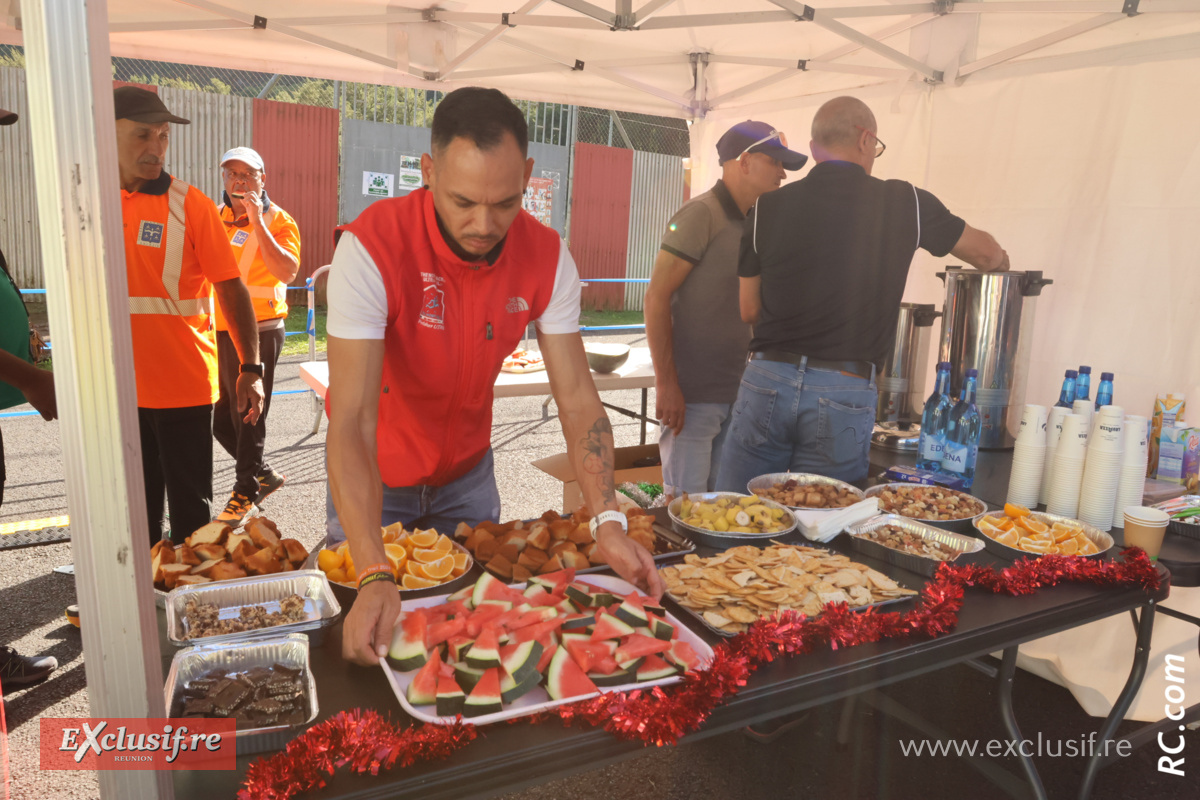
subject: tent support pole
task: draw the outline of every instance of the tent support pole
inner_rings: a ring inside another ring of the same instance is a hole
[[[23,21],[37,197],[50,326],[54,332],[55,380],[77,587],[91,715],[104,718],[165,718],[156,610],[152,587],[122,230],[106,0],[25,0]],[[102,798],[174,798],[171,771],[101,770],[98,774]]]

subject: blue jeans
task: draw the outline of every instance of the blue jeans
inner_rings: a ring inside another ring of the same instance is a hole
[[[498,523],[500,515],[500,499],[495,478],[493,454],[490,447],[480,462],[465,475],[444,486],[383,487],[381,525],[386,526],[399,521],[407,528],[435,529],[440,533],[452,536],[458,524],[462,521],[474,526],[486,519]],[[347,538],[338,518],[328,483],[326,501],[328,546],[335,546]]]
[[[686,403],[685,408],[685,424],[681,433],[677,436],[671,428],[663,426],[660,433],[659,446],[662,463],[665,493],[678,496],[685,492],[700,493],[714,491],[721,455],[721,450],[730,426],[732,405],[716,403]]]
[[[762,474],[789,471],[819,474],[850,482],[864,479],[868,472],[868,452],[875,419],[877,391],[874,379],[859,378],[836,372],[771,361],[749,361],[746,367],[734,408],[731,428],[723,449],[717,484],[718,491],[745,492],[748,481]]]

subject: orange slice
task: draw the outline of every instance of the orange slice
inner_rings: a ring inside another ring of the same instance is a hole
[[[347,565],[344,569],[345,573],[345,581],[356,583],[358,578],[357,572],[350,560],[347,556]]]
[[[1019,538],[1016,532],[1011,530],[1009,531],[1004,531],[993,537],[998,542],[1010,547],[1017,547],[1019,540]]]
[[[1075,555],[1078,551],[1078,542],[1073,538],[1069,538],[1068,540],[1061,542],[1058,546],[1059,553],[1063,555]]]
[[[432,587],[438,585],[439,581],[431,580],[419,577],[409,574],[405,574],[401,580],[401,586],[405,589],[420,589]]]
[[[1007,516],[1015,518],[1029,516],[1031,512],[1028,508],[1015,504],[1005,503],[1004,507],[1004,511]]]
[[[407,540],[412,543],[415,548],[432,548],[437,542],[439,535],[434,529],[410,533]]]
[[[1049,553],[1054,545],[1043,541],[1036,541],[1027,538],[1020,541],[1020,549],[1030,552],[1039,553]]]
[[[430,577],[425,570],[426,565],[410,560],[405,564],[404,572],[407,574],[426,579]]]
[[[1081,546],[1078,552],[1079,555],[1090,555],[1098,553],[1099,549],[1097,545],[1088,538],[1085,545]]]
[[[411,558],[415,561],[428,564],[441,559],[446,556],[446,552],[433,549],[426,549],[417,547],[412,551]]]
[[[467,569],[469,562],[469,558],[468,554],[456,551],[453,555],[454,569],[456,573],[460,574]]]
[[[1014,528],[1015,524],[1015,519],[1006,516],[1001,518],[996,524],[996,526],[1004,530],[1010,530]]]
[[[329,580],[339,583],[342,583],[346,581],[346,572],[340,567],[328,571],[327,576]]]
[[[404,567],[408,560],[408,554],[404,547],[398,544],[392,543],[387,543],[384,545],[385,553],[395,575],[399,575],[403,573]]]
[[[446,557],[424,565],[424,571],[428,578],[439,581],[442,581],[449,577],[454,567],[454,560],[452,556],[446,556]]]
[[[1048,533],[1050,528],[1047,524],[1029,515],[1018,518],[1017,525],[1034,534],[1041,534]]]
[[[443,535],[439,535],[437,540],[431,549],[444,553],[447,553],[454,549],[453,543],[451,539]]]
[[[333,570],[341,568],[344,562],[343,555],[334,550],[323,549],[319,552],[317,562],[319,569],[328,574]]]
[[[1061,523],[1057,523],[1052,526],[1050,531],[1056,542],[1061,543],[1067,540],[1075,537],[1076,530]]]

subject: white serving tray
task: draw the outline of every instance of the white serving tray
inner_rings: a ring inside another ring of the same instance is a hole
[[[464,722],[478,726],[512,719],[532,714],[561,705],[598,696],[599,692],[554,701],[543,686],[538,686],[507,706],[500,712],[474,717],[462,717]],[[442,717],[428,711],[436,708],[432,705],[415,707],[408,702],[405,692],[419,670],[400,672],[393,669],[387,661],[383,659],[381,666],[400,704],[409,715],[424,722],[439,724],[453,724],[458,717]],[[676,627],[677,638],[690,644],[699,657],[698,666],[703,666],[713,658],[713,651],[709,645],[681,621],[668,612],[665,619]],[[590,574],[577,578],[577,582],[624,594],[636,591],[632,585],[615,576]],[[681,677],[676,675],[663,679],[606,687],[601,691],[622,691],[676,683]],[[443,603],[448,595],[437,596],[403,601],[404,609],[432,607]],[[524,583],[512,585],[517,589],[525,588]]]

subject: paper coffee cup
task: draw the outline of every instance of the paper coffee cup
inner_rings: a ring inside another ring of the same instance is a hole
[[[1141,506],[1131,506],[1124,510],[1125,523],[1124,532],[1124,542],[1126,547],[1141,547],[1151,560],[1156,560],[1161,549],[1170,515],[1160,510]]]

